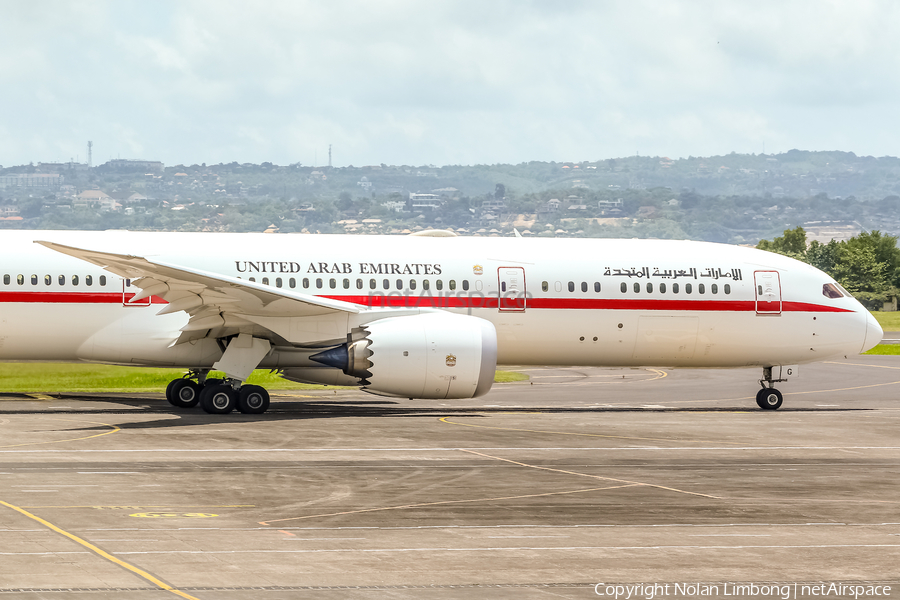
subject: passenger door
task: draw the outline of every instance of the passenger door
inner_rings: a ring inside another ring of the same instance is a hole
[[[782,294],[780,282],[780,274],[776,271],[755,271],[754,276],[756,295],[756,311],[757,315],[780,315],[782,312]]]
[[[499,282],[498,291],[499,296],[498,301],[498,307],[500,311],[511,312],[524,312],[526,308],[526,298],[525,277],[524,268],[520,267],[500,267],[498,270],[498,278]]]

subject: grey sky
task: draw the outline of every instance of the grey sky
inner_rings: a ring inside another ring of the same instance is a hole
[[[334,165],[514,163],[531,160],[592,160],[636,154],[679,156],[800,149],[850,151],[878,156],[900,154],[900,2],[844,1],[511,1],[378,0],[369,2],[185,0],[167,2],[0,0],[0,165],[86,158],[86,140],[94,140],[94,163],[117,157],[162,160],[167,164],[229,161],[325,164],[329,142],[334,145]]]

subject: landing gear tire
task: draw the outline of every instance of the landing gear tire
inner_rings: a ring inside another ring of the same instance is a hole
[[[227,414],[231,412],[236,408],[238,398],[238,394],[230,385],[217,384],[205,386],[200,393],[199,397],[201,409],[210,414]]]
[[[169,382],[165,391],[165,396],[168,402],[174,406],[172,390],[173,386],[180,380],[176,379]]]
[[[757,393],[756,400],[757,403],[760,408],[766,410],[776,410],[782,406],[783,400],[783,396],[781,392],[774,388],[764,388]]]
[[[246,414],[262,414],[268,409],[270,401],[269,394],[263,387],[254,385],[243,385],[240,389],[237,407],[240,412]]]
[[[190,408],[196,406],[200,400],[200,385],[193,381],[188,379],[175,379],[167,386],[166,393],[166,397],[170,404],[179,408]]]

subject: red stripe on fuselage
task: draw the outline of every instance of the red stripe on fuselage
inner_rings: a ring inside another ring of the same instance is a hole
[[[569,298],[528,298],[527,309],[574,310],[645,310],[668,311],[751,312],[757,311],[757,303],[752,300],[690,300],[682,299],[674,300],[653,298],[603,299]],[[474,296],[405,296],[389,295],[323,296],[327,298],[373,307],[410,308],[498,308],[498,297]],[[855,312],[844,308],[801,302],[782,302],[782,312]],[[513,301],[508,299],[511,311]]]
[[[646,310],[679,312],[690,311],[713,312],[755,312],[757,307],[754,300],[702,300],[643,298],[601,299],[575,298],[528,298],[527,309],[560,310]],[[498,309],[498,299],[494,296],[465,296],[449,295],[421,296],[389,294],[385,295],[326,295],[320,297],[378,308],[423,308],[456,309],[479,308]],[[100,304],[121,304],[123,300],[122,292],[56,292],[0,291],[0,303]],[[782,312],[855,312],[849,309],[812,303],[784,301],[782,305]],[[165,300],[153,295],[151,304],[166,304]],[[125,294],[126,303],[134,294]]]
[[[123,304],[123,292],[43,292],[21,291],[0,291],[0,303],[30,303],[71,304]],[[152,296],[152,304],[168,304],[165,300],[156,296]],[[124,301],[128,302],[136,294],[124,294]],[[147,303],[145,299],[135,304]]]

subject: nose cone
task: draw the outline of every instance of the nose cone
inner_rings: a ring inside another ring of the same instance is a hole
[[[883,337],[883,330],[872,314],[866,311],[867,322],[866,323],[866,335],[863,346],[860,352],[866,352],[880,343]]]

